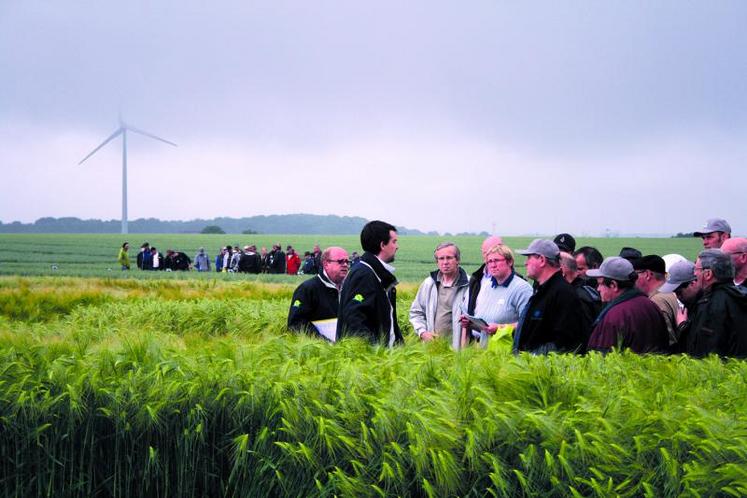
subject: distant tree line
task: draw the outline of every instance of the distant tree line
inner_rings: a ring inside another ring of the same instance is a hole
[[[212,231],[204,232],[204,230],[220,230],[225,233],[306,234],[357,235],[368,220],[361,217],[354,217],[331,215],[292,214],[288,215],[267,215],[239,218],[222,217],[207,220],[201,219],[186,221],[166,221],[153,218],[130,220],[129,225],[129,233],[220,233]],[[0,233],[119,233],[121,229],[120,220],[81,219],[74,217],[55,218],[51,217],[43,217],[32,223],[0,223]],[[400,235],[424,235],[421,231],[398,226]],[[429,234],[438,235],[435,231]]]

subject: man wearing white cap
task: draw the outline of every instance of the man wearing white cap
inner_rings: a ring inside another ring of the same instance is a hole
[[[582,311],[582,305],[573,287],[564,279],[560,269],[560,250],[555,242],[544,239],[535,239],[527,249],[518,251],[518,253],[527,256],[526,265],[527,276],[533,279],[537,284],[536,288],[520,318],[514,337],[514,352],[526,351],[536,354],[545,354],[552,351],[565,352],[582,352],[588,337],[589,325]]]
[[[608,257],[603,262],[599,269],[589,270],[586,275],[597,278],[599,291],[602,299],[607,304],[595,321],[588,345],[589,350],[608,352],[613,348],[624,349],[628,348],[636,353],[663,352],[668,349],[669,340],[664,320],[657,306],[645,294],[635,287],[637,276],[631,263],[622,257]]]
[[[702,238],[704,249],[719,249],[726,240],[730,238],[731,234],[731,228],[726,220],[719,218],[711,218],[713,219],[708,219],[704,227],[699,230],[694,232],[693,236]]]

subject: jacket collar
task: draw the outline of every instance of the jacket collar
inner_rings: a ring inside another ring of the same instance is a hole
[[[329,280],[329,278],[324,270],[322,270],[322,272],[317,274],[316,276],[322,283],[325,286],[332,289],[337,290],[337,289],[336,285]]]
[[[380,259],[371,253],[367,252],[364,252],[360,261],[364,263],[372,269],[384,288],[387,288],[391,285],[397,283],[396,277],[384,267]]]
[[[468,277],[466,272],[461,266],[457,269],[459,270],[459,274],[454,284],[455,287],[462,287],[468,285],[469,281],[469,277]],[[432,271],[430,275],[434,282],[440,282],[440,272],[437,268],[437,270]]]

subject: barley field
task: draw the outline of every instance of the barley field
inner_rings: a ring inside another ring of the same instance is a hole
[[[0,497],[127,496],[364,496],[560,496],[743,496],[747,494],[747,365],[743,361],[665,356],[640,357],[626,353],[513,357],[508,336],[493,340],[487,350],[469,349],[456,354],[444,343],[419,344],[406,320],[407,310],[422,277],[434,266],[430,259],[436,238],[403,238],[397,263],[402,281],[398,295],[399,320],[407,337],[406,345],[389,350],[351,339],[335,344],[287,332],[285,324],[291,293],[302,277],[112,271],[120,236],[48,236],[0,236],[0,427]],[[605,254],[630,244],[648,253],[670,244],[688,258],[697,253],[699,240],[595,239]],[[244,240],[238,236],[148,236],[149,242],[186,251]],[[464,249],[464,264],[471,270],[479,261],[479,238],[457,239]],[[266,238],[310,248],[315,238]],[[355,238],[332,237],[318,241],[355,248]],[[508,239],[512,247],[525,247],[529,239]],[[54,273],[44,266],[58,264]]]

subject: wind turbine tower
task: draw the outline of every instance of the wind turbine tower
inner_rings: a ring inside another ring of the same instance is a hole
[[[140,134],[145,136],[168,144],[176,147],[177,144],[131,126],[122,121],[120,116],[118,129],[114,132],[103,142],[79,162],[80,165],[111,141],[122,134],[122,203],[121,234],[128,234],[127,199],[127,133],[128,131]]]

